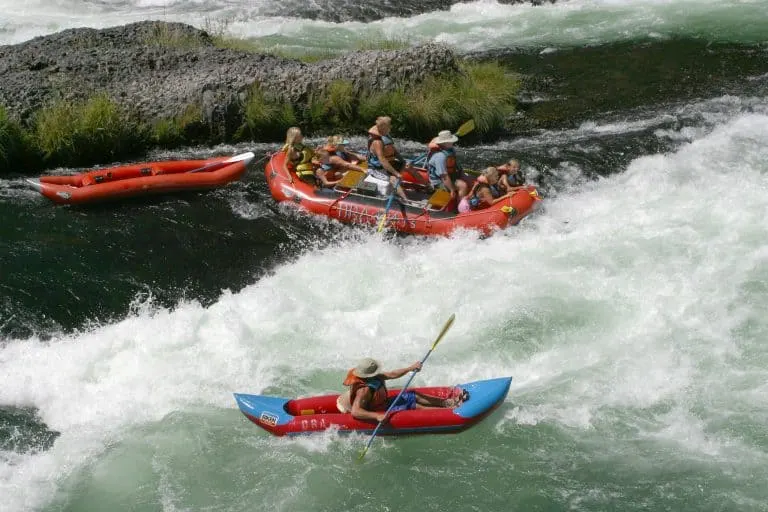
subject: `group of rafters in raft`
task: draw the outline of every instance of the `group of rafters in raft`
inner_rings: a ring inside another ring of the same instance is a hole
[[[283,148],[271,156],[265,168],[265,175],[272,195],[277,201],[293,204],[305,210],[349,223],[387,226],[402,232],[421,234],[449,234],[458,229],[475,229],[487,234],[517,223],[534,210],[540,198],[535,187],[526,183],[518,161],[513,159],[500,166],[487,168],[479,173],[463,170],[458,164],[455,143],[475,127],[471,120],[454,132],[443,130],[429,142],[426,154],[410,160],[403,158],[390,135],[392,119],[382,115],[368,131],[367,149],[362,155],[348,148],[349,141],[341,136],[329,137],[327,144],[315,149],[306,144],[298,127],[289,128]]]

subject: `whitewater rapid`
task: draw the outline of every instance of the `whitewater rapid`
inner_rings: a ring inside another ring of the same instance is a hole
[[[560,0],[556,3],[537,6],[526,4],[504,5],[492,0],[480,0],[452,5],[450,11],[436,11],[406,18],[390,17],[369,23],[357,22],[334,23],[300,18],[302,3],[288,4],[274,0],[201,0],[190,2],[163,0],[31,0],[21,5],[11,0],[0,0],[0,44],[13,44],[38,36],[73,27],[101,28],[144,20],[180,21],[229,36],[258,39],[266,48],[330,52],[351,49],[383,38],[414,42],[434,40],[448,43],[461,51],[484,50],[495,48],[557,48],[620,41],[685,37],[756,44],[765,40],[765,25],[768,21],[768,6],[765,2],[732,0]],[[263,13],[278,12],[282,9],[297,12],[296,17]],[[341,10],[351,0],[338,0],[332,5]]]
[[[598,451],[605,458],[639,457],[644,465],[695,463],[751,485],[767,476],[768,453],[757,432],[768,422],[768,223],[768,102],[753,98],[748,108],[698,133],[659,130],[657,136],[687,139],[676,152],[636,158],[622,173],[594,181],[577,179],[546,200],[545,212],[485,241],[468,234],[440,240],[393,240],[357,231],[322,249],[311,250],[237,293],[226,292],[209,308],[188,300],[169,310],[154,306],[151,300],[136,301],[125,320],[50,339],[7,340],[0,347],[0,404],[35,407],[48,428],[62,433],[48,452],[36,453],[0,452],[0,492],[3,511],[31,510],[65,498],[85,472],[112,489],[135,472],[134,450],[160,450],[151,460],[166,510],[182,507],[190,484],[174,483],[175,462],[167,452],[189,456],[182,444],[221,442],[225,451],[229,439],[249,439],[255,449],[243,467],[280,464],[293,476],[301,473],[290,454],[319,452],[326,461],[340,451],[350,456],[357,442],[331,436],[291,443],[266,437],[237,413],[231,392],[307,395],[338,390],[345,370],[360,356],[373,356],[393,367],[419,360],[446,319],[455,312],[457,321],[414,384],[441,385],[512,374],[510,397],[491,421],[494,435],[509,442],[524,428],[547,425],[578,442],[597,436],[608,440]],[[289,510],[303,491],[299,481],[288,477],[262,505]],[[739,98],[720,98],[738,112]]]

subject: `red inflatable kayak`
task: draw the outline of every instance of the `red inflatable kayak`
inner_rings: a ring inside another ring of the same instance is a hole
[[[76,204],[115,200],[144,195],[192,190],[204,190],[222,186],[241,177],[254,157],[252,151],[232,157],[219,157],[202,160],[181,160],[143,163],[93,170],[72,176],[44,176],[26,181],[47,198],[57,203]]]
[[[340,413],[336,404],[338,394],[292,399],[261,395],[241,394],[235,393],[234,397],[242,413],[255,424],[277,436],[309,434],[335,429],[343,433],[355,432],[371,433],[378,423],[358,420],[348,413]],[[468,398],[455,408],[438,408],[405,410],[392,414],[389,420],[379,431],[379,435],[399,435],[433,433],[456,433],[475,425],[500,405],[508,394],[512,377],[504,377],[471,382],[453,387],[421,387],[412,389],[433,396],[446,398],[461,390],[468,392]],[[389,398],[398,396],[399,390],[389,390]]]
[[[386,226],[401,232],[426,235],[448,235],[458,229],[476,229],[487,235],[498,229],[516,224],[535,209],[540,199],[535,187],[531,186],[490,207],[465,213],[457,213],[453,202],[447,193],[442,191],[427,193],[421,184],[427,182],[427,174],[424,169],[409,167],[403,173],[403,186],[410,200],[402,205],[394,201],[387,215]],[[379,195],[375,189],[364,182],[365,174],[350,170],[341,182],[333,188],[321,188],[303,181],[292,171],[287,173],[283,169],[285,154],[279,151],[271,156],[265,167],[265,177],[275,201],[292,205],[310,212],[353,224],[378,225],[386,210],[387,197]]]

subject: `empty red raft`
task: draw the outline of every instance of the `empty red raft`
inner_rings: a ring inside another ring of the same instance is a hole
[[[201,160],[180,160],[142,163],[94,170],[71,176],[41,176],[40,178],[26,180],[29,184],[47,198],[57,203],[68,204],[77,204],[116,200],[125,198],[145,195],[193,190],[204,190],[222,186],[241,177],[254,157],[252,151],[232,157],[219,157]]]
[[[498,229],[517,224],[522,219],[534,211],[540,199],[535,187],[531,186],[520,190],[511,197],[488,208],[462,213],[456,213],[454,201],[446,201],[447,192],[439,191],[428,193],[421,184],[427,181],[426,170],[409,166],[403,173],[402,183],[408,197],[413,199],[402,205],[394,200],[387,215],[386,226],[401,232],[425,235],[448,235],[458,229],[478,230],[487,235]],[[313,213],[326,216],[349,224],[378,225],[386,210],[387,197],[378,195],[375,188],[364,182],[364,173],[349,171],[340,183],[333,188],[321,188],[303,181],[292,170],[286,173],[283,167],[285,153],[279,152],[271,156],[265,167],[265,176],[273,198],[280,203],[285,203]]]

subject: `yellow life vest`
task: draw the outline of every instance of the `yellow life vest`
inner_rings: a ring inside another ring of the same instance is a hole
[[[292,146],[285,144],[282,149],[290,158],[292,149],[300,153],[300,158],[296,161],[290,161],[297,176],[303,179],[314,178],[314,172],[312,163],[312,159],[314,155],[314,151],[309,147],[302,144],[299,144]]]

